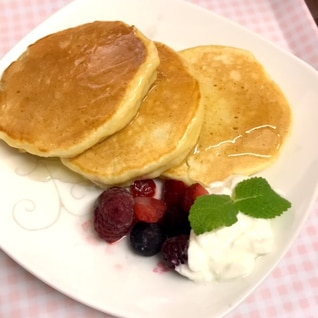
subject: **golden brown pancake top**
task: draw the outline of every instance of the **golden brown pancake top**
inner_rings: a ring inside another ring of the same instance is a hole
[[[276,159],[285,140],[289,133],[291,122],[291,113],[289,105],[281,90],[268,75],[262,66],[251,53],[241,49],[221,46],[204,46],[185,50],[179,53],[192,65],[192,73],[198,80],[201,87],[205,108],[205,117],[198,142],[193,151],[182,164],[163,173],[166,177],[181,179],[188,183],[199,182],[207,185],[215,181],[221,181],[233,174],[249,175],[263,169],[272,163]]]
[[[182,161],[196,143],[203,121],[203,110],[198,83],[190,74],[186,65],[177,53],[163,44],[156,43],[160,59],[160,64],[157,71],[157,78],[141,105],[138,114],[125,128],[74,158],[62,160],[68,167],[90,179],[98,183],[107,185],[127,183],[137,177],[154,177],[159,176],[161,172]]]
[[[123,127],[135,114],[138,109],[140,101],[154,79],[154,73],[159,61],[154,44],[143,36],[136,28],[119,21],[97,21],[58,32],[47,36],[30,45],[25,53],[5,70],[0,86],[0,136],[13,146],[44,156],[67,156],[79,153],[91,146],[101,139]],[[116,122],[111,121],[117,113]]]

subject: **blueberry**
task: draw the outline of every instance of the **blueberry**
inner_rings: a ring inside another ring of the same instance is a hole
[[[166,236],[162,228],[158,223],[154,223],[138,222],[132,228],[130,232],[130,244],[133,250],[138,254],[144,256],[152,256],[158,253],[161,249],[161,247],[165,240]]]

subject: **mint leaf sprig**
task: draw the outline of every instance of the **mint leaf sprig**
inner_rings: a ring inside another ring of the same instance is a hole
[[[189,212],[189,219],[191,227],[196,235],[202,234],[224,226],[230,226],[237,222],[237,214],[241,212],[251,217],[269,219],[279,216],[291,207],[291,203],[273,190],[265,178],[259,177],[253,177],[242,181],[237,184],[233,190],[231,196],[223,194],[222,195],[212,194],[200,196],[196,199]]]

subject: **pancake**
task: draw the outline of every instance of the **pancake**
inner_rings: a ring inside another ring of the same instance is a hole
[[[216,181],[221,181],[232,174],[250,175],[264,169],[275,161],[285,140],[289,133],[291,122],[291,113],[289,105],[281,90],[268,75],[262,66],[250,52],[236,48],[217,46],[202,46],[181,51],[180,55],[192,65],[192,74],[199,81],[205,105],[205,116],[198,143],[183,163],[163,173],[165,177],[182,180],[187,183],[199,182],[206,185]]]
[[[161,172],[181,162],[191,150],[197,141],[202,124],[204,112],[198,83],[190,74],[186,65],[177,53],[163,44],[156,43],[160,60],[160,64],[157,71],[157,78],[141,105],[138,114],[125,128],[79,155],[73,158],[63,159],[62,162],[71,169],[96,183],[104,186],[118,184],[127,184],[135,178],[158,177]]]
[[[13,62],[4,72],[0,84],[0,138],[12,146],[42,157],[67,157],[74,156],[89,148],[101,140],[123,128],[136,115],[142,99],[155,79],[159,59],[155,45],[136,28],[119,21],[97,21],[64,30],[47,36],[30,45],[17,61]]]

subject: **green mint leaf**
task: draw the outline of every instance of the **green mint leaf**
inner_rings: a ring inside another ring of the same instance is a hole
[[[199,196],[195,201],[190,210],[189,215],[190,225],[196,236],[219,228],[225,226],[230,226],[237,222],[237,215],[239,211],[251,217],[269,219],[280,215],[291,207],[291,203],[275,192],[264,178],[260,177],[255,177],[244,180],[237,184],[233,191],[232,196],[226,195],[217,195],[215,194]]]
[[[237,218],[238,210],[229,195],[220,195],[212,194],[210,195],[205,195],[197,197],[189,212],[189,217],[190,225],[192,229],[196,235],[202,234],[213,230],[223,226],[230,226],[237,222]]]
[[[264,178],[260,177],[255,177],[244,180],[237,184],[232,193],[232,198],[237,209],[243,213],[252,217],[268,219],[273,218],[280,215],[285,211],[291,207],[291,203],[287,200],[283,198],[273,190],[269,184]]]

